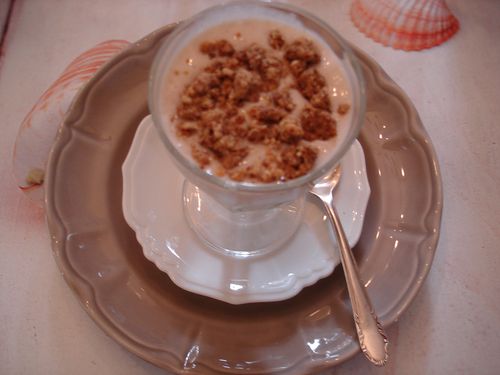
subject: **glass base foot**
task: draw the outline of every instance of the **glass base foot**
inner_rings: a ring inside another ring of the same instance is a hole
[[[263,255],[281,247],[291,238],[300,225],[304,203],[304,198],[269,208],[250,211],[233,211],[223,206],[210,196],[185,179],[183,187],[183,202],[184,214],[192,230],[208,245],[215,250],[223,254],[238,257],[245,257]]]

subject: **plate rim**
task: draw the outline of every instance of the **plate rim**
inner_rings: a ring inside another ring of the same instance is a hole
[[[443,195],[442,176],[438,157],[433,144],[428,134],[412,101],[403,89],[396,83],[390,77],[376,61],[358,47],[351,45],[356,54],[370,69],[377,84],[387,92],[391,92],[393,97],[397,99],[400,103],[405,108],[406,112],[413,120],[407,121],[414,126],[408,126],[409,133],[419,140],[421,145],[427,148],[426,156],[428,161],[433,166],[430,169],[433,180],[432,186],[435,197],[436,207],[430,206],[428,211],[425,215],[426,219],[429,217],[429,213],[433,208],[437,215],[435,224],[435,231],[431,238],[430,246],[432,247],[432,251],[428,252],[429,256],[426,262],[423,262],[422,272],[414,286],[409,288],[405,294],[405,301],[401,304],[400,308],[391,315],[382,319],[381,324],[384,326],[388,326],[398,320],[401,315],[405,312],[413,301],[420,290],[430,271],[440,238],[444,199]]]

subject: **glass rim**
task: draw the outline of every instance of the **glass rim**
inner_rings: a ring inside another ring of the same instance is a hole
[[[275,192],[304,186],[318,180],[336,166],[357,137],[363,124],[366,103],[364,79],[360,65],[352,49],[346,41],[327,23],[311,13],[301,8],[288,4],[259,0],[239,0],[210,7],[184,20],[179,22],[163,42],[154,59],[150,72],[148,86],[148,104],[154,125],[163,143],[167,148],[169,152],[180,165],[205,181],[221,188],[235,191],[258,192]],[[356,106],[352,105],[351,108],[357,108],[353,112],[351,130],[331,158],[318,168],[314,168],[304,175],[290,180],[268,183],[240,182],[224,177],[220,177],[209,173],[187,158],[172,144],[162,126],[163,120],[153,94],[157,92],[158,85],[163,86],[164,80],[156,78],[162,73],[162,66],[163,58],[171,40],[173,40],[181,33],[199,19],[210,13],[226,7],[232,7],[239,5],[250,5],[266,7],[270,7],[279,11],[289,12],[308,19],[328,32],[340,46],[343,56],[354,72],[354,83],[349,71],[346,71],[351,87],[353,102],[356,101]]]

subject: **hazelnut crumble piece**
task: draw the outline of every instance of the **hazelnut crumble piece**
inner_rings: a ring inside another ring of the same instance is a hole
[[[291,97],[290,92],[286,90],[281,90],[283,91],[276,91],[272,93],[270,97],[272,101],[273,105],[286,111],[289,112],[293,111],[295,107],[295,103],[292,101]]]
[[[339,115],[344,115],[349,111],[350,107],[350,105],[345,103],[338,105],[337,113],[341,114]]]
[[[285,45],[285,41],[280,31],[278,30],[273,30],[269,33],[268,38],[268,42],[270,46],[274,49],[278,50],[280,49]]]
[[[294,41],[290,44],[285,47],[285,53],[284,55],[285,59],[291,62],[295,60],[303,61],[307,66],[317,65],[320,61],[320,56],[313,42],[305,38],[301,38]]]
[[[326,140],[336,136],[336,121],[332,118],[328,112],[312,108],[305,108],[300,115],[300,121],[304,134],[304,139],[310,141],[319,140]]]
[[[298,89],[305,98],[310,99],[319,91],[323,89],[326,85],[325,78],[315,69],[310,70],[306,70],[298,77],[297,81],[297,85]]]
[[[208,54],[210,58],[225,56],[232,56],[235,51],[231,43],[226,40],[222,39],[214,42],[203,42],[200,46],[200,51],[205,54]]]

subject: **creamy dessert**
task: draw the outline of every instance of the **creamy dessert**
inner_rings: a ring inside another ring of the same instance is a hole
[[[293,20],[268,18],[264,16],[217,22],[200,28],[180,42],[165,77],[163,110],[170,123],[165,133],[186,158],[190,158],[209,173],[234,180],[257,183],[282,182],[302,176],[328,160],[350,119],[350,87],[336,56],[321,39]]]

